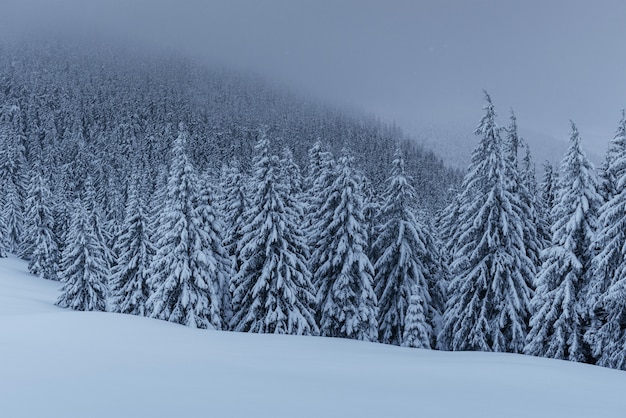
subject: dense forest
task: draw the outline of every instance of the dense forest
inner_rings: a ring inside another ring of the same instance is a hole
[[[484,116],[475,132],[479,141],[464,179],[395,128],[368,116],[303,99],[267,82],[225,70],[213,71],[185,59],[130,55],[117,50],[5,45],[0,54],[0,175],[3,187],[0,204],[0,256],[10,252],[28,260],[31,273],[63,283],[58,306],[81,310],[109,311],[147,316],[199,328],[350,338],[420,348],[514,352],[586,362],[626,370],[626,283],[623,279],[626,211],[623,201],[626,182],[626,118],[622,118],[598,177],[584,154],[576,126],[572,123],[570,145],[559,170],[546,166],[544,178],[538,183],[529,149],[518,135],[515,115],[506,128],[498,126],[495,108],[487,93]]]

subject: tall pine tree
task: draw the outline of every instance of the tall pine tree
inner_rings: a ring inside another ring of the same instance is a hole
[[[585,334],[585,339],[591,346],[592,355],[599,365],[626,370],[626,117],[622,111],[622,117],[615,136],[609,145],[605,162],[601,184],[602,195],[607,199],[599,211],[598,230],[594,238],[594,246],[599,252],[593,257],[588,287],[584,295],[587,302],[587,312],[591,318],[591,324]]]
[[[115,246],[113,250],[117,257],[117,262],[111,272],[111,296],[113,309],[117,312],[145,316],[146,303],[150,295],[150,290],[148,284],[148,270],[155,251],[151,239],[150,223],[148,217],[148,209],[144,197],[141,192],[141,186],[138,176],[135,175],[129,185],[128,198],[126,206],[126,213],[123,225],[123,232],[115,242]]]
[[[458,224],[453,234],[456,250],[452,259],[449,297],[440,334],[440,345],[445,349],[519,352],[523,349],[530,312],[529,305],[531,293],[523,267],[531,263],[526,254],[522,224],[516,207],[518,203],[506,176],[508,169],[499,128],[496,124],[494,105],[486,92],[485,114],[475,132],[481,139],[472,157],[472,162],[463,183],[463,188],[459,197]]]
[[[302,217],[302,209],[300,203],[290,195],[290,188],[281,177],[281,167],[278,157],[269,155],[269,142],[264,131],[260,131],[256,148],[257,154],[254,165],[254,194],[252,203],[246,215],[246,224],[239,246],[243,262],[233,282],[233,309],[232,328],[236,331],[302,335],[319,334],[314,315],[315,297],[307,262],[309,251],[304,237],[300,231],[299,223]]]
[[[86,208],[87,204],[78,198],[72,208],[72,217],[61,260],[61,279],[63,286],[61,293],[56,303],[62,307],[83,311],[106,311],[106,302],[108,290],[107,282],[109,273],[103,244],[93,230],[93,225],[91,217]]]
[[[222,221],[223,216],[220,210],[217,197],[218,193],[209,175],[205,173],[199,178],[197,200],[195,204],[196,214],[199,224],[199,229],[204,232],[200,236],[202,248],[209,254],[208,261],[211,276],[219,285],[218,293],[221,297],[220,305],[223,328],[227,327],[232,316],[231,300],[229,286],[232,273],[232,267],[231,260],[224,246],[224,225]]]
[[[553,220],[551,245],[542,253],[543,263],[538,275],[536,292],[532,300],[533,314],[530,323],[531,327],[525,352],[532,355],[579,361],[586,361],[590,357],[583,343],[583,335],[586,314],[580,304],[593,257],[592,242],[596,229],[598,212],[601,200],[598,191],[593,168],[582,150],[580,136],[574,123],[572,121],[570,145],[561,165],[561,173],[556,201],[551,214]]]
[[[17,106],[0,106],[0,182],[3,186],[3,191],[0,195],[0,215],[5,223],[4,246],[10,252],[20,256],[22,249],[22,242],[24,230],[25,202],[27,183],[27,167],[26,152],[24,144],[25,139],[22,133],[20,110]]]
[[[373,288],[374,269],[366,253],[367,233],[363,211],[364,197],[361,189],[364,179],[352,166],[353,160],[344,149],[344,155],[339,160],[335,179],[328,190],[322,191],[325,201],[321,207],[316,228],[319,232],[319,240],[316,244],[316,253],[314,257],[318,266],[315,275],[319,286],[317,297],[320,330],[323,336],[350,338],[369,341],[376,341],[378,336],[377,313],[377,301]]]
[[[250,208],[250,204],[247,187],[248,180],[242,170],[241,164],[236,160],[224,168],[222,175],[222,192],[224,197],[222,203],[222,211],[224,214],[225,225],[224,246],[231,260],[231,272],[230,277],[232,278],[239,270],[243,261],[238,249],[238,246],[242,239],[246,213]],[[235,290],[231,287],[230,294]],[[232,280],[229,279],[230,284],[232,284]]]
[[[427,261],[437,258],[432,252],[436,249],[428,247],[428,240],[425,239],[426,229],[415,216],[413,205],[417,198],[414,190],[407,177],[401,152],[397,150],[393,160],[391,173],[380,218],[383,222],[377,229],[378,234],[374,246],[374,253],[378,259],[374,265],[375,275],[375,289],[379,305],[379,340],[384,343],[401,345],[405,329],[406,319],[411,297],[414,303],[420,302],[422,306],[412,308],[421,312],[422,317],[414,316],[412,327],[422,329],[419,340],[421,346],[429,347],[432,324],[428,319],[432,310],[430,293],[427,278],[430,274]],[[420,318],[424,319],[422,325],[414,322]]]
[[[58,250],[57,239],[54,233],[53,200],[45,178],[41,170],[33,170],[31,180],[28,189],[26,205],[28,210],[26,218],[27,219],[26,240],[29,244],[28,252],[30,256],[28,269],[31,273],[48,280],[58,280],[60,254]]]
[[[156,253],[152,260],[148,275],[151,294],[147,302],[147,312],[151,317],[198,328],[214,327],[218,329],[222,329],[220,281],[211,263],[214,258],[209,249],[203,246],[207,238],[197,210],[197,193],[198,177],[187,155],[187,133],[181,124],[178,136],[173,145],[173,154],[167,186],[167,193],[162,212],[159,219],[158,242],[156,242]]]

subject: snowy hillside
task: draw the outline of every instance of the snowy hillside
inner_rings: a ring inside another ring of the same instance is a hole
[[[626,410],[626,373],[587,365],[508,354],[452,353],[403,348],[338,339],[265,335],[197,330],[151,319],[107,313],[78,312],[61,309],[53,305],[58,293],[59,283],[44,281],[28,274],[26,263],[14,258],[0,259],[0,395],[0,417],[168,417],[202,416],[225,417],[400,417],[418,416],[441,417],[623,417]]]

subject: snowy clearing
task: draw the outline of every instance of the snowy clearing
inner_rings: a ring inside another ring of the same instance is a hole
[[[27,273],[27,263],[14,258],[0,259],[0,350],[3,360],[0,364],[0,416],[5,417],[167,417],[204,416],[227,417],[397,417],[404,416],[457,417],[623,417],[626,413],[626,373],[587,365],[510,354],[454,353],[403,348],[338,339],[250,334],[196,330],[151,319],[107,313],[74,312],[53,306],[61,284],[40,280]]]

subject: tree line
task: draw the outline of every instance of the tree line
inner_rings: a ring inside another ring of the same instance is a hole
[[[38,96],[29,93],[22,74],[4,75],[3,105],[0,114],[0,175],[3,186],[0,217],[0,254],[15,253],[28,260],[30,271],[44,278],[64,282],[58,305],[79,310],[105,310],[147,316],[195,327],[251,332],[341,337],[421,348],[510,352],[581,361],[621,369],[626,368],[623,264],[625,204],[626,120],[623,116],[598,175],[586,158],[576,126],[572,123],[570,146],[558,170],[546,165],[543,179],[538,183],[530,151],[518,134],[515,115],[505,129],[497,124],[494,105],[486,93],[485,113],[475,133],[480,138],[465,177],[445,207],[424,203],[429,185],[444,195],[442,183],[428,183],[407,169],[416,153],[400,136],[385,136],[385,146],[391,147],[386,179],[371,167],[373,155],[346,146],[336,151],[337,140],[312,142],[301,159],[302,145],[289,148],[279,136],[286,131],[269,126],[252,129],[233,124],[238,147],[228,156],[210,140],[200,141],[203,122],[189,117],[190,103],[182,99],[177,110],[163,98],[118,124],[114,106],[104,105],[118,87],[102,84],[99,97],[60,89]],[[227,113],[222,114],[219,130],[228,125]],[[347,131],[326,129],[334,137]],[[356,136],[372,134],[368,127]],[[97,86],[91,80],[81,88]],[[41,76],[30,74],[29,83]]]

